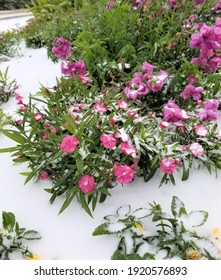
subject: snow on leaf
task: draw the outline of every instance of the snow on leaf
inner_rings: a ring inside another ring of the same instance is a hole
[[[138,209],[133,212],[133,216],[138,219],[140,219],[150,216],[152,213],[150,209],[144,208],[140,208]]]
[[[117,213],[120,217],[121,218],[126,218],[130,212],[131,210],[131,206],[129,205],[123,205],[125,206],[121,206],[117,211]]]
[[[173,196],[171,206],[171,211],[175,217],[180,217],[182,213],[186,213],[185,209],[185,205],[184,204],[180,199],[175,196]]]
[[[124,224],[126,223],[120,222],[116,223],[112,223],[108,224],[107,229],[107,231],[111,233],[115,233],[119,232],[123,230],[128,226]]]
[[[194,227],[197,227],[202,225],[207,221],[208,217],[208,212],[201,210],[199,211],[194,211],[190,212],[189,216],[188,217],[189,224]]]

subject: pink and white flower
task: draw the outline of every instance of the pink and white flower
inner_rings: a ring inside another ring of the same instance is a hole
[[[84,175],[82,176],[81,176],[78,182],[78,185],[80,189],[81,189],[83,193],[88,193],[95,189],[96,187],[95,180],[93,176],[88,175]]]
[[[198,157],[203,155],[204,154],[204,150],[201,144],[200,144],[196,142],[195,142],[191,144],[190,144],[189,148],[194,156]]]
[[[127,184],[131,182],[134,178],[134,170],[130,167],[127,165],[120,165],[119,163],[115,163],[113,167],[114,174],[116,178],[117,182],[124,184]]]
[[[126,142],[124,142],[120,145],[120,149],[122,152],[123,153],[126,155],[130,155],[134,157],[136,154],[136,149],[131,146]]]
[[[128,107],[128,103],[123,100],[119,100],[118,103],[118,107],[124,110],[126,110]]]
[[[96,112],[101,113],[107,112],[107,109],[102,103],[98,102],[94,104],[94,108]]]
[[[42,120],[42,114],[40,113],[36,113],[34,116],[35,120],[38,121]]]
[[[111,149],[115,147],[117,142],[117,141],[114,136],[114,134],[110,133],[112,134],[102,134],[100,137],[100,139],[104,148]]]
[[[60,145],[60,149],[64,152],[70,153],[74,151],[76,148],[78,144],[78,140],[74,135],[70,135],[65,137],[64,137]]]
[[[173,158],[164,158],[160,163],[160,167],[161,171],[169,175],[174,173],[177,169],[178,167],[177,160],[176,160]]]
[[[204,137],[208,134],[208,130],[205,126],[201,125],[197,125],[194,130],[197,135]]]

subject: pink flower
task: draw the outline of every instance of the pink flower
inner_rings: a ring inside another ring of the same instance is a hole
[[[28,108],[24,105],[23,105],[18,109],[22,112],[25,112],[27,109]]]
[[[201,125],[197,125],[194,130],[195,130],[195,133],[200,136],[204,137],[208,134],[208,130],[205,126]]]
[[[107,111],[107,108],[99,102],[98,102],[94,104],[94,109],[97,111],[95,112],[102,113],[103,113]]]
[[[160,163],[160,167],[161,171],[169,175],[174,173],[178,167],[177,161],[175,159],[171,158],[164,158]]]
[[[17,101],[17,105],[22,105],[23,103],[22,99],[18,99]]]
[[[128,134],[123,130],[125,129],[120,129],[117,133],[116,131],[114,135],[116,139],[117,138],[120,138],[123,142],[127,142],[129,139],[129,138]]]
[[[83,75],[83,77],[86,73],[85,65],[83,61],[73,62],[75,61],[68,61],[66,62],[62,61],[61,66],[61,71],[63,75],[68,75],[70,78],[77,77],[80,75]]]
[[[191,144],[190,144],[189,148],[194,156],[198,157],[203,155],[204,154],[204,150],[203,148],[199,143],[195,142]]]
[[[0,35],[0,40],[1,40],[5,37],[3,35]]]
[[[119,163],[115,163],[113,167],[114,174],[116,178],[117,182],[124,184],[127,184],[131,182],[134,178],[134,170],[130,167],[127,165],[120,165]]]
[[[163,117],[162,121],[170,122],[174,122],[174,123],[178,122],[182,120],[184,121],[189,119],[189,118],[186,111],[181,109],[173,100],[169,100],[164,106]]]
[[[85,75],[80,74],[80,77],[82,81],[82,84],[86,84],[90,82],[91,81],[93,80],[89,77],[83,76]]]
[[[88,175],[84,175],[79,179],[78,184],[79,188],[81,189],[83,193],[88,193],[95,189],[96,187],[95,181],[93,176]]]
[[[135,156],[136,154],[136,149],[131,146],[126,142],[124,142],[120,145],[120,149],[122,152],[123,153],[126,155],[128,155]]]
[[[19,119],[15,121],[15,124],[19,126],[20,125],[22,124],[22,120],[20,119]]]
[[[122,110],[126,110],[128,107],[128,103],[123,100],[119,100],[118,103],[119,108],[124,109]]]
[[[52,133],[55,134],[58,132],[56,128],[52,127],[51,130]]]
[[[115,123],[115,122],[114,118],[112,118],[111,117],[110,122],[113,126]]]
[[[169,122],[163,121],[160,122],[160,127],[164,129],[169,127]]]
[[[202,108],[197,111],[197,115],[199,116],[200,120],[207,121],[214,121],[218,119],[219,117],[219,115],[217,111],[219,107],[219,101],[216,99],[211,99],[204,102],[203,103],[203,108]]]
[[[36,113],[34,116],[35,120],[38,121],[42,120],[42,114],[40,113]]]
[[[49,137],[49,133],[47,132],[43,132],[43,139],[47,139]]]
[[[62,37],[60,37],[52,43],[52,52],[55,53],[56,57],[60,58],[67,59],[67,57],[71,54],[72,54],[71,46],[72,44],[68,41]]]
[[[115,147],[117,142],[117,141],[114,136],[114,134],[102,134],[100,137],[100,139],[104,148],[111,149]]]
[[[19,93],[15,93],[15,96],[16,100],[19,100],[23,98]]]
[[[42,171],[40,175],[40,179],[43,180],[47,180],[49,176],[49,175],[46,171]]]
[[[203,91],[204,89],[201,87],[194,87],[193,85],[189,84],[185,87],[184,91],[179,95],[184,99],[186,100],[190,97],[194,98],[193,99],[193,100],[198,101],[200,99],[200,95]]]
[[[69,152],[67,153],[73,152],[76,148],[78,144],[78,139],[74,136],[72,135],[70,136],[70,135],[63,138],[61,143],[60,145],[60,149],[64,152]]]

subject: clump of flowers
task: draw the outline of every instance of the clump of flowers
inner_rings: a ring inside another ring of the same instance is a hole
[[[161,90],[163,86],[164,81],[166,80],[168,76],[166,72],[162,70],[160,70],[157,74],[153,74],[153,70],[157,67],[152,65],[147,62],[144,62],[142,66],[142,72],[138,72],[134,74],[133,78],[131,81],[127,82],[126,87],[124,90],[124,92],[128,98],[134,100],[138,98],[142,98],[150,92],[157,92]]]
[[[209,26],[205,23],[201,23],[196,26],[197,33],[192,34],[190,43],[190,47],[193,48],[199,48],[200,50],[199,55],[197,58],[193,58],[191,62],[194,64],[196,64],[200,65],[205,72],[207,72],[216,71],[221,63],[221,58],[219,54],[219,50],[221,49],[221,42],[220,38],[221,30],[221,20],[220,18],[216,18],[215,24],[213,26]]]
[[[14,214],[10,212],[7,212],[3,211],[2,214],[2,224],[0,227],[0,260],[9,260],[13,253],[17,252],[21,253],[21,256],[26,259],[33,259],[34,255],[33,254],[26,245],[23,244],[23,240],[24,241],[38,240],[41,239],[41,236],[37,231],[33,230],[26,230],[26,228],[22,227],[20,227],[18,222],[17,222]]]
[[[196,228],[202,226],[208,220],[208,213],[205,211],[192,211],[188,213],[183,202],[178,197],[173,196],[171,204],[171,213],[167,213],[163,212],[161,205],[155,203],[149,204],[149,208],[140,208],[133,211],[129,205],[122,206],[117,210],[115,215],[109,215],[104,217],[105,222],[97,227],[93,232],[93,236],[108,235],[115,235],[119,241],[116,250],[110,259],[117,260],[138,259],[136,260],[147,259],[155,260],[164,259],[189,260],[221,260],[221,255],[216,243],[209,239],[198,234]],[[151,216],[152,221],[149,220]]]

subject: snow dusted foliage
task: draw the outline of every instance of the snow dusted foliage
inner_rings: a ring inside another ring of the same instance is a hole
[[[116,211],[116,215],[112,215],[104,217],[106,222],[97,227],[93,233],[94,236],[106,234],[115,234],[119,240],[118,248],[113,254],[112,259],[212,259],[221,259],[221,255],[217,245],[213,243],[210,239],[200,236],[194,228],[201,226],[207,221],[208,215],[207,211],[192,211],[188,213],[183,202],[178,197],[174,196],[171,203],[171,214],[164,213],[160,205],[155,203],[150,204],[150,209],[142,208],[132,211],[130,206],[122,206]],[[152,222],[148,219],[144,221],[148,217],[152,217]]]

